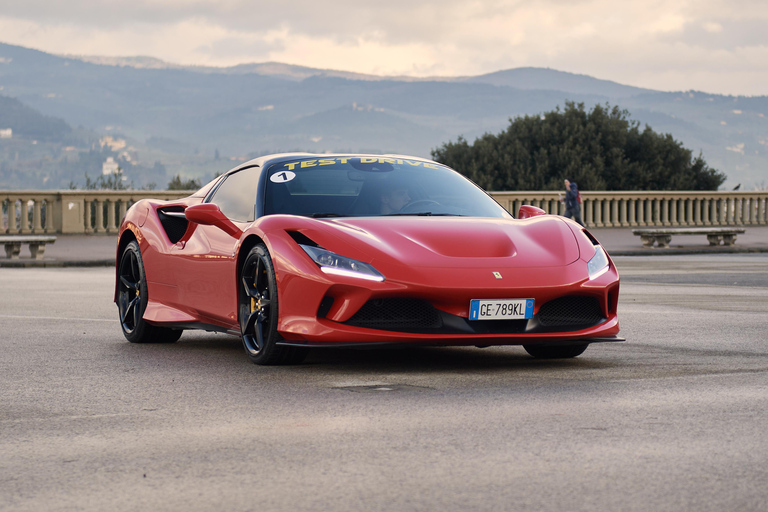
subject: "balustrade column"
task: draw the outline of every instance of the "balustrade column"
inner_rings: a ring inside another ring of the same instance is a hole
[[[54,211],[53,213],[54,206],[54,202],[50,200],[45,200],[45,223],[44,229],[45,233],[51,233],[55,231],[54,222]]]
[[[104,217],[103,213],[104,201],[100,200],[95,200],[95,221],[94,232],[97,233],[104,231]]]
[[[613,223],[613,220],[611,216],[611,199],[605,197],[601,199],[601,221],[604,227],[612,227]]]
[[[12,211],[12,215],[10,219],[11,231],[12,233],[17,234],[21,233],[24,226],[23,217],[23,199],[16,199],[12,204],[13,208]]]
[[[594,223],[595,227],[604,227],[603,216],[603,205],[604,199],[599,198],[595,199],[595,203],[593,207]]]
[[[19,232],[21,234],[30,234],[31,232],[29,220],[29,215],[28,198],[20,198]]]
[[[749,205],[750,201],[748,197],[742,197],[742,216],[741,220],[742,224],[750,224],[750,214]]]
[[[38,234],[42,232],[41,217],[41,200],[34,200],[33,207],[33,224],[32,228],[34,233],[38,233]]]
[[[675,197],[671,198],[668,203],[669,211],[669,224],[673,226],[677,226],[677,203],[680,201]]]
[[[694,199],[694,224],[696,225],[700,225],[702,224],[701,217],[701,200],[699,199]]]
[[[14,226],[15,210],[15,202],[8,198],[6,204],[7,208],[7,212],[6,223],[4,227],[4,233],[11,233]]]
[[[657,207],[655,199],[648,199],[646,206],[646,226],[656,226],[657,211]]]
[[[645,226],[644,219],[644,210],[643,199],[636,199],[635,202],[635,225],[640,226]]]
[[[618,203],[616,199],[609,199],[610,214],[609,219],[611,227],[616,227],[620,225],[618,211]]]
[[[702,205],[701,206],[702,214],[701,212],[702,218],[702,224],[706,225],[710,224],[710,212],[711,200],[708,198],[703,198],[701,201]]]
[[[759,201],[758,207],[761,208],[761,213],[759,217],[762,223],[768,224],[768,198],[764,198]]]
[[[119,200],[121,201],[118,201],[118,222],[121,223],[124,217],[127,210],[127,201],[123,200]],[[509,206],[510,202],[511,201],[507,201],[507,206]]]
[[[720,199],[720,224],[728,224],[728,219],[732,214],[728,211],[729,207],[728,199]]]
[[[116,231],[115,210],[116,205],[115,202],[110,200],[107,204],[108,209],[107,222],[107,227],[106,229],[108,233],[114,232]]]
[[[627,204],[628,200],[624,198],[619,200],[618,209],[619,207],[619,222],[620,226],[624,227],[628,227],[627,216]]]
[[[91,224],[91,210],[93,206],[92,202],[87,199],[83,201],[84,208],[83,209],[83,221],[84,231],[86,234],[93,233],[94,230]]]

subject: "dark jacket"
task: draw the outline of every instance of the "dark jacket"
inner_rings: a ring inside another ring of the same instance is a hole
[[[576,182],[570,182],[570,190],[566,190],[565,200],[565,204],[566,208],[570,209],[578,207],[578,195],[579,193]]]

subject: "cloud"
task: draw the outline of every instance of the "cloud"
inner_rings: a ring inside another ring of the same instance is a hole
[[[384,2],[365,0],[294,0],[268,1],[234,0],[135,0],[130,3],[107,0],[74,0],[64,3],[45,0],[0,0],[0,37],[2,41],[57,53],[120,56],[149,55],[179,64],[232,65],[248,62],[278,61],[309,66],[391,75],[470,75],[523,66],[549,67],[662,90],[696,89],[718,92],[768,94],[768,44],[762,30],[768,20],[768,4],[762,0],[740,0],[738,9],[726,0],[630,0],[618,3],[610,0],[391,0]]]
[[[244,60],[268,60],[272,54],[281,52],[285,50],[285,44],[282,40],[268,41],[245,36],[241,37],[233,36],[228,36],[213,40],[207,43],[194,48],[192,51],[197,54],[212,60],[218,61],[222,59],[236,59],[240,62]]]
[[[768,47],[768,40],[766,40],[766,27],[768,23],[768,19],[750,19],[713,21],[709,20],[699,20],[688,22],[680,33],[671,35],[665,40],[691,46],[717,50],[735,51],[740,48],[759,47]]]

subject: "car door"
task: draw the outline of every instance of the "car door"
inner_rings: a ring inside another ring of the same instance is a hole
[[[216,226],[197,224],[188,238],[182,243],[177,244],[173,251],[175,281],[179,287],[179,302],[192,314],[206,323],[237,325],[237,294],[235,250],[238,239],[232,237]],[[243,229],[254,219],[258,174],[258,168],[248,168],[227,175],[218,187],[206,198],[205,202],[216,204],[221,210],[234,224]]]

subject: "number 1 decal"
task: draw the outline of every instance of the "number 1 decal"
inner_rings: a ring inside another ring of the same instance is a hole
[[[270,181],[277,183],[286,183],[292,181],[296,176],[295,172],[289,171],[281,171],[281,172],[274,174],[270,177]]]

